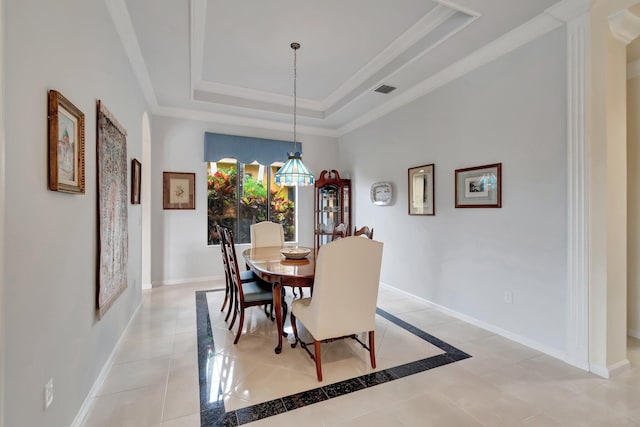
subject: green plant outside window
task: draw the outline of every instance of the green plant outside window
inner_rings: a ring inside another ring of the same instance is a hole
[[[262,221],[272,221],[283,225],[285,236],[285,241],[295,241],[295,188],[279,186],[275,184],[274,175],[281,165],[275,164],[266,166],[255,163],[244,164],[231,159],[224,159],[220,161],[208,163],[207,197],[208,201],[208,245],[220,244],[215,231],[215,224],[232,229],[236,243],[250,243],[250,225]]]

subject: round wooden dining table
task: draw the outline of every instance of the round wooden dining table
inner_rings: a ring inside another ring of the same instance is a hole
[[[246,249],[242,254],[248,267],[259,277],[263,280],[273,284],[273,302],[275,309],[278,334],[278,341],[274,353],[279,354],[282,349],[282,342],[284,318],[283,317],[283,297],[282,286],[301,287],[313,287],[315,268],[315,254],[312,248],[310,255],[298,260],[285,258],[281,253],[282,247],[276,247],[263,247]]]

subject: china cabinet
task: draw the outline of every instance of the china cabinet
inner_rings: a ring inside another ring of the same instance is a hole
[[[340,224],[344,224],[348,234],[351,227],[351,179],[341,179],[337,170],[323,170],[315,183],[315,201],[314,205],[315,219],[315,249],[331,241],[333,229]]]

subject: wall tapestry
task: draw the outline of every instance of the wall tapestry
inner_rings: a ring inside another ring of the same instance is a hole
[[[98,241],[98,309],[100,318],[107,311],[116,299],[127,288],[128,240],[128,219],[127,206],[128,200],[126,131],[100,101],[98,101],[97,151],[98,217],[99,230]]]

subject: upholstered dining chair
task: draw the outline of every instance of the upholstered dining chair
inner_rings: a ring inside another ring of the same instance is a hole
[[[253,248],[259,247],[280,246],[280,247],[284,246],[284,232],[282,224],[266,221],[262,222],[257,223],[250,225],[251,246]]]
[[[317,259],[313,293],[312,297],[293,301],[291,309],[291,322],[295,338],[294,348],[299,342],[315,362],[318,381],[322,381],[321,354],[321,343],[343,338],[353,338],[369,351],[371,365],[375,370],[375,317],[383,247],[383,243],[377,241],[351,236],[321,246]],[[313,338],[314,354],[306,347],[312,343],[303,343],[298,336],[297,320],[304,325]],[[361,341],[356,334],[368,331],[368,346]]]
[[[225,276],[225,296],[220,311],[224,311],[226,304],[230,303],[224,320],[227,321],[233,309],[235,302],[235,293],[231,282],[227,259],[224,242],[225,242],[224,238],[223,227],[216,225],[215,227],[216,233],[220,242],[221,254]],[[241,282],[255,281],[257,278],[251,270],[245,270],[240,272],[240,278]]]
[[[284,230],[282,224],[266,221],[257,223],[250,225],[251,245],[252,248],[278,246],[283,247],[285,242],[284,235]],[[303,289],[298,287],[301,298],[303,295]],[[296,295],[294,289],[294,297]]]
[[[228,228],[223,228],[224,244],[231,283],[234,289],[235,296],[234,313],[232,321],[228,329],[231,329],[239,312],[240,315],[238,328],[234,342],[236,345],[240,338],[244,324],[245,314],[245,310],[250,307],[265,305],[265,314],[273,321],[273,317],[267,312],[266,307],[273,303],[272,285],[257,278],[255,281],[242,281],[237,259],[233,237],[232,233]]]
[[[373,239],[373,228],[369,228],[368,226],[364,226],[359,229],[357,229],[357,225],[355,228],[354,226],[354,231],[353,236],[364,236],[370,239]]]

